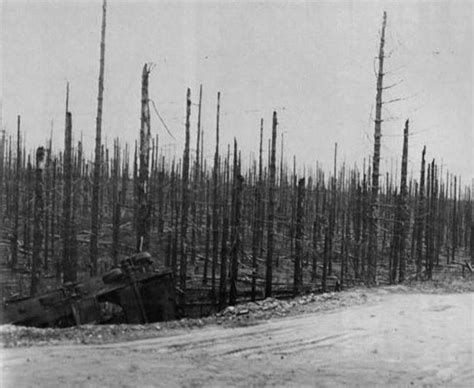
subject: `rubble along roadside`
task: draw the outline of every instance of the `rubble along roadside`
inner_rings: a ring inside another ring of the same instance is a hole
[[[237,327],[258,324],[266,320],[300,314],[329,311],[344,307],[356,306],[369,302],[374,302],[386,295],[392,293],[451,293],[474,292],[474,281],[467,279],[445,279],[436,281],[422,282],[411,282],[407,284],[374,288],[357,287],[343,292],[332,292],[320,294],[311,293],[288,300],[279,300],[272,298],[230,306],[219,312],[208,317],[193,319],[184,318],[180,320],[172,321],[151,323],[142,325],[120,324],[106,325],[84,325],[67,328],[38,328],[10,325],[0,325],[0,347],[7,348],[16,347],[114,343],[153,338],[163,336],[170,335],[179,330],[192,330],[211,325],[220,325],[226,327]]]

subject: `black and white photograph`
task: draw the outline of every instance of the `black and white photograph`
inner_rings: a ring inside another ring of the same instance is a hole
[[[474,0],[0,0],[0,386],[5,388],[60,387],[474,387]]]

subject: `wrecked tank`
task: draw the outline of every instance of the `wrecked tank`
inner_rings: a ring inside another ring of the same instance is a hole
[[[153,267],[153,261],[149,253],[142,252],[121,261],[120,266],[113,269],[100,278],[93,278],[83,282],[71,284],[65,284],[58,289],[30,297],[15,298],[4,300],[2,308],[1,323],[40,327],[64,327],[83,324],[115,322],[137,324],[178,319],[177,292],[173,275],[171,269],[157,270]]]

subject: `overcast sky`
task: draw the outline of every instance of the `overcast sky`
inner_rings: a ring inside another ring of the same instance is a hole
[[[190,86],[194,104],[198,101],[199,84],[203,85],[203,123],[207,156],[211,157],[214,141],[216,94],[222,92],[221,148],[236,137],[245,157],[258,150],[259,118],[265,119],[265,136],[269,138],[272,110],[278,111],[279,134],[284,133],[287,160],[295,154],[299,165],[313,166],[318,161],[330,169],[335,141],[339,144],[339,160],[360,165],[372,152],[375,91],[375,65],[383,11],[388,13],[386,48],[387,52],[385,85],[396,85],[385,92],[384,101],[402,99],[384,106],[382,168],[389,169],[399,163],[402,146],[402,132],[405,119],[410,118],[409,171],[417,172],[423,144],[427,146],[427,156],[443,162],[444,168],[469,178],[474,177],[473,94],[473,2],[430,2],[423,1],[389,2],[208,2],[109,1],[107,22],[103,135],[111,146],[114,136],[131,143],[138,136],[140,119],[140,80],[143,63],[150,62],[157,64],[150,76],[150,95],[176,139],[170,137],[152,111],[152,133],[159,134],[161,144],[167,152],[181,154],[183,145],[186,88]],[[16,116],[20,113],[29,149],[45,143],[53,121],[55,147],[63,146],[65,81],[70,81],[70,107],[76,141],[82,134],[86,148],[91,151],[94,142],[101,14],[101,1],[4,1],[1,12],[2,124],[10,134],[15,132]],[[195,105],[192,112],[193,128],[196,129],[197,109]]]

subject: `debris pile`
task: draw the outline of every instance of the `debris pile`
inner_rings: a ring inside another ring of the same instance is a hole
[[[261,319],[268,319],[311,311],[317,311],[322,308],[327,309],[332,304],[340,305],[341,295],[342,294],[331,292],[330,293],[320,294],[311,293],[291,300],[280,300],[272,298],[267,298],[263,300],[254,302],[250,302],[234,306],[230,306],[221,312],[216,314],[217,324],[237,321],[236,323],[246,320]],[[313,304],[308,309],[308,304]]]

